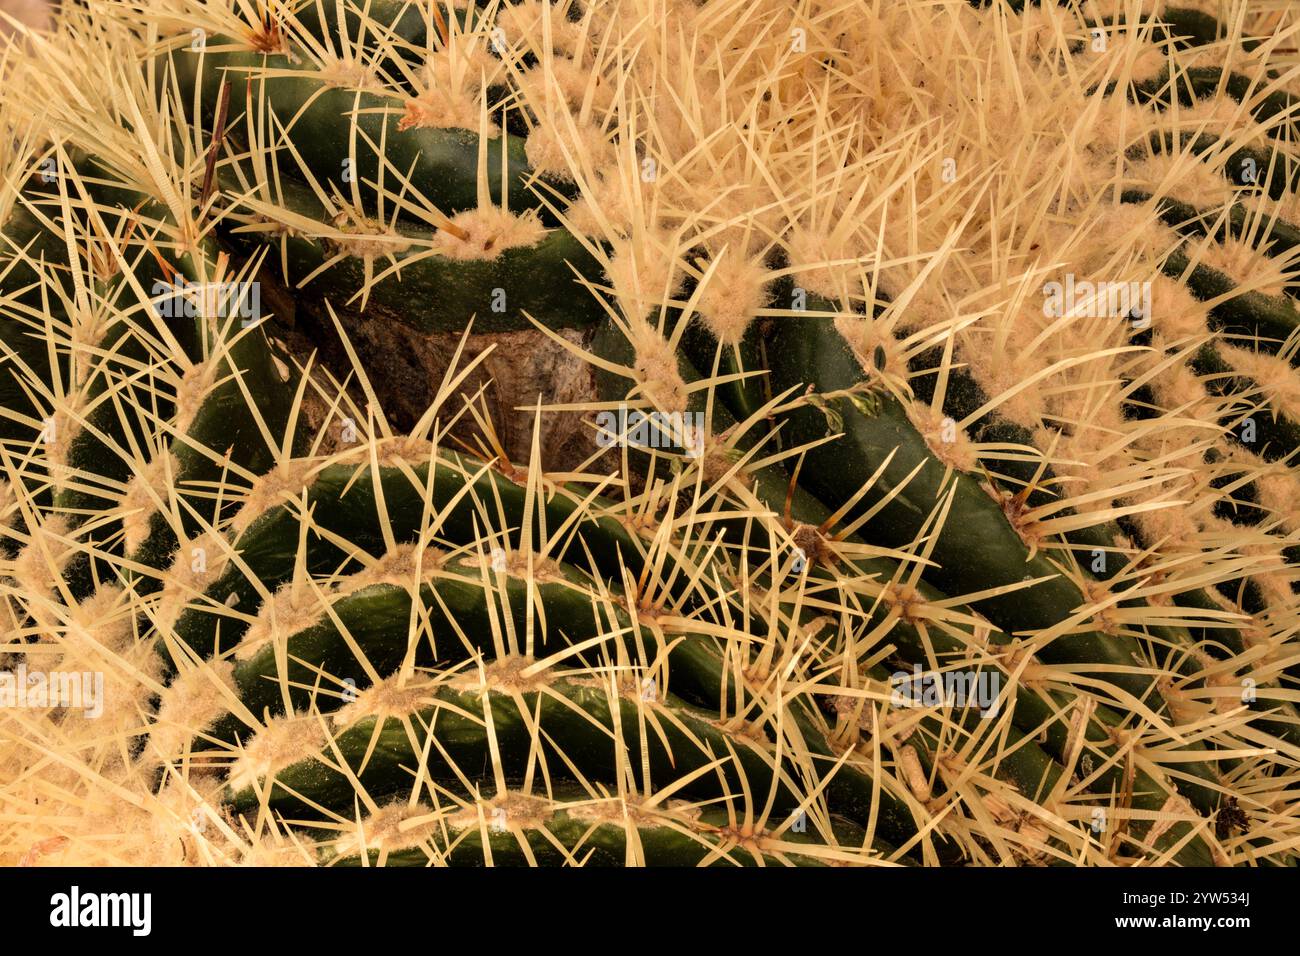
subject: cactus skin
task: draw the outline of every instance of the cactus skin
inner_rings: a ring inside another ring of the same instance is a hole
[[[1077,462],[1056,453],[1046,416],[1029,428],[988,382],[963,328],[897,325],[916,289],[861,286],[872,244],[808,257],[794,235],[826,194],[866,221],[840,171],[792,174],[804,150],[765,158],[792,195],[735,212],[725,188],[700,186],[680,235],[663,238],[644,165],[659,144],[670,190],[691,178],[667,120],[638,140],[643,105],[623,90],[598,114],[594,81],[570,104],[562,66],[594,76],[614,68],[571,51],[629,25],[577,7],[499,49],[489,45],[494,14],[516,25],[539,6],[426,10],[385,0],[248,23],[217,2],[173,0],[145,44],[122,12],[70,10],[50,45],[69,77],[32,62],[32,95],[54,103],[38,141],[10,158],[0,254],[0,350],[12,371],[1,384],[3,626],[26,667],[107,671],[107,725],[66,710],[20,726],[0,754],[23,799],[50,798],[66,811],[3,817],[5,853],[65,839],[52,862],[176,862],[264,862],[324,865],[843,865],[1292,863],[1286,780],[1300,758],[1300,727],[1283,666],[1295,610],[1263,561],[1189,560],[1142,524],[1148,498],[1111,507],[1068,492]],[[1081,92],[1170,117],[1208,97],[1240,103],[1256,138],[1173,132],[1156,119],[1121,151],[1133,163],[1170,155],[1202,163],[1241,199],[1219,209],[1173,189],[1100,189],[1108,215],[1149,214],[1174,239],[1150,264],[1206,309],[1206,342],[1192,342],[1183,365],[1204,391],[1216,481],[1246,474],[1214,507],[1256,505],[1238,551],[1286,555],[1296,532],[1273,503],[1300,439],[1287,391],[1268,370],[1295,364],[1294,227],[1267,205],[1295,199],[1293,91],[1225,66],[1188,65],[1227,32],[1202,10],[1164,8],[1147,43],[1168,42],[1177,64],[1145,78],[1084,71]],[[226,315],[159,315],[156,283],[221,283],[253,277],[348,337],[341,313],[426,334],[536,331],[583,351],[593,365],[594,399],[702,421],[702,452],[632,447],[559,473],[536,442],[526,463],[484,444],[467,453],[449,424],[476,414],[454,370],[413,435],[394,435],[356,353],[344,386],[280,339],[293,320],[273,315],[246,328]],[[996,714],[969,701],[914,708],[899,700],[897,676],[914,668],[1000,687]],[[472,65],[458,126],[419,125],[439,55]],[[756,258],[762,275],[740,328],[719,319],[741,292],[705,301],[732,254]],[[1251,275],[1216,266],[1237,243],[1284,278],[1279,289],[1254,289]],[[120,55],[124,73],[75,72],[76,43],[101,42]],[[1160,374],[1137,361],[1119,368],[1134,421]],[[1227,798],[1247,800],[1258,824],[1243,834],[1214,826]],[[133,810],[77,817],[85,793],[134,794]],[[954,1],[933,14],[988,31],[1002,20]],[[962,427],[970,458],[936,440],[928,412]],[[90,121],[68,86],[103,90],[109,107]],[[1258,445],[1230,444],[1242,419],[1268,411]],[[783,307],[818,270],[836,284]],[[1104,16],[1070,23],[1123,35],[1129,26]],[[709,3],[676,13],[709,30]],[[1222,708],[1248,679],[1259,698]],[[192,24],[206,31],[202,50],[186,49]],[[581,154],[593,129],[608,155]],[[52,749],[69,758],[53,771],[38,756]]]

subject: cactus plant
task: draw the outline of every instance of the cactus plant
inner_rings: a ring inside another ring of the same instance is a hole
[[[1291,865],[1297,839],[1296,493],[1297,85],[1285,42],[1300,29],[1286,13],[1197,3],[882,2],[780,4],[769,0],[88,2],[18,41],[6,62],[0,264],[2,677],[0,857],[8,862],[366,865]],[[525,427],[503,434],[492,391],[505,389]],[[557,356],[572,360],[579,383],[546,381]]]

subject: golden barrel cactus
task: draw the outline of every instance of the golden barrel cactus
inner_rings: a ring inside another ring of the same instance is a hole
[[[1297,842],[1297,512],[1300,100],[1294,12],[1270,3],[686,0],[87,0],[6,41],[0,210],[0,860],[20,864],[547,865],[1291,865]]]

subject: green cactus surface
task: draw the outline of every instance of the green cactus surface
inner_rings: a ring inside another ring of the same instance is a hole
[[[1295,11],[1266,3],[673,0],[85,0],[7,41],[0,112],[0,862],[30,865],[1293,866],[1300,841],[1300,472],[1300,108]]]

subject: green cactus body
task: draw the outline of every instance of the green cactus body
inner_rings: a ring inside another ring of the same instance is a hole
[[[1161,5],[1140,19],[1016,1],[723,7],[702,3],[436,5],[350,0],[289,10],[176,0],[162,13],[116,4],[66,8],[35,58],[14,48],[0,199],[0,619],[8,661],[105,675],[102,721],[65,704],[39,715],[0,713],[0,767],[9,780],[0,859],[63,863],[302,862],[325,866],[1255,865],[1292,863],[1300,719],[1294,706],[1297,489],[1295,83],[1265,35],[1286,17]],[[524,392],[534,431],[502,437],[484,404],[503,354],[520,372],[576,355],[584,376]],[[1069,287],[1142,286],[1152,306],[1143,326],[1088,299],[1052,312],[1041,301],[1068,276]],[[434,394],[399,428],[394,397]]]

